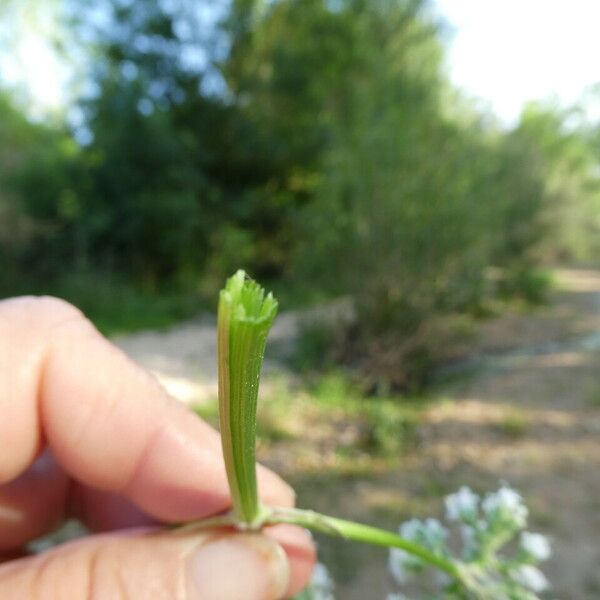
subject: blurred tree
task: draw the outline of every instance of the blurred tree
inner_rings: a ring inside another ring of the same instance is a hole
[[[600,248],[600,193],[598,129],[579,117],[581,113],[578,107],[563,109],[550,105],[532,103],[525,107],[520,122],[513,135],[528,147],[530,155],[536,155],[539,174],[544,186],[544,199],[541,211],[546,234],[541,241],[541,257],[547,261],[568,260],[589,260]]]
[[[333,116],[347,109],[350,85],[362,62],[357,44],[356,23],[348,9],[332,11],[323,0],[278,1],[267,7],[263,2],[234,1],[232,14],[225,24],[231,40],[231,50],[222,68],[236,113],[238,136],[234,145],[236,161],[233,171],[245,176],[236,181],[240,205],[252,207],[244,223],[256,232],[260,244],[257,250],[258,269],[272,275],[282,274],[287,269],[294,240],[298,208],[311,201],[320,175],[324,154],[331,140]]]
[[[438,330],[435,316],[464,309],[478,299],[489,252],[483,232],[489,227],[489,214],[477,193],[486,149],[443,118],[439,107],[444,85],[440,70],[441,52],[435,26],[423,12],[422,2],[356,2],[348,4],[361,61],[355,63],[345,100],[350,109],[332,114],[334,139],[327,157],[326,169],[315,201],[305,213],[306,241],[297,257],[301,274],[354,296],[358,312],[357,322],[342,343],[347,359],[359,361],[374,380],[387,380],[398,386],[418,384],[426,374]]]
[[[359,363],[372,380],[406,387],[424,382],[432,361],[450,355],[453,317],[478,312],[495,291],[488,274],[490,265],[501,269],[501,292],[538,300],[542,287],[534,271],[544,260],[589,256],[598,232],[598,130],[573,123],[573,114],[529,106],[517,127],[506,133],[459,95],[445,79],[439,27],[425,0],[242,0],[197,3],[186,0],[63,0],[62,14],[70,9],[69,44],[85,57],[89,75],[65,127],[34,125],[0,97],[0,124],[0,154],[0,238],[5,281],[35,281],[42,290],[73,276],[75,291],[102,277],[157,295],[194,288],[213,293],[228,273],[241,266],[260,277],[280,280],[291,275],[299,288],[313,287],[354,298],[358,319],[340,338],[338,357]]]
[[[58,268],[64,268],[59,255],[73,249],[63,236],[68,219],[66,206],[71,188],[69,170],[75,163],[76,146],[64,131],[31,122],[15,108],[11,97],[5,93],[0,95],[0,241],[2,248],[0,258],[3,262],[0,289],[24,289],[20,280],[35,277],[45,279]]]

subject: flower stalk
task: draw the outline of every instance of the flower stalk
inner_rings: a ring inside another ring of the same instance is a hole
[[[433,552],[421,545],[404,538],[397,534],[386,530],[321,514],[313,511],[291,508],[273,508],[266,520],[267,524],[287,523],[296,525],[333,536],[378,546],[401,549],[446,573],[454,578],[460,579],[462,575],[458,565],[453,561],[446,557]]]

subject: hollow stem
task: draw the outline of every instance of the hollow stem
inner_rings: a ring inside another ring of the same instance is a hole
[[[277,303],[270,293],[265,297],[264,289],[255,282],[247,278],[244,272],[240,270],[228,280],[219,297],[218,324],[218,363],[220,427],[223,452],[232,499],[234,513],[240,522],[250,524],[259,519],[262,511],[258,498],[256,474],[255,439],[256,435],[256,408],[260,374],[267,336],[277,310]]]

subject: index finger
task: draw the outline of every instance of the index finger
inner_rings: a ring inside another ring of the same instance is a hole
[[[79,311],[64,301],[51,298],[21,298],[0,302],[0,458],[0,483],[12,480],[28,468],[45,443],[49,445],[56,459],[73,478],[92,487],[122,494],[154,517],[169,521],[190,520],[225,510],[231,504],[218,434],[187,408],[168,396],[152,376],[131,361],[98,333]],[[258,468],[260,495],[267,504],[293,504],[293,492],[280,478],[263,467]]]

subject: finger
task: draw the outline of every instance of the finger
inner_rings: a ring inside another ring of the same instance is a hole
[[[40,555],[0,565],[0,590],[10,590],[11,597],[47,600],[90,597],[107,598],[120,597],[186,600],[272,600],[283,597],[290,588],[290,572],[294,571],[295,556],[287,555],[284,548],[270,537],[254,533],[239,533],[213,532],[201,535],[140,530],[133,532],[93,536],[67,544]],[[313,548],[305,545],[306,552],[311,553]],[[305,580],[297,583],[295,587],[306,584]]]
[[[174,521],[199,518],[228,509],[230,502],[219,438],[215,431],[186,408],[169,397],[154,379],[98,334],[76,309],[62,301],[50,298],[24,298],[0,302],[0,406],[4,418],[0,422],[0,482],[10,480],[22,473],[33,461],[45,437],[57,460],[68,473],[81,482],[92,487],[125,495],[144,511],[159,519]],[[293,504],[293,492],[281,479],[259,466],[259,485],[263,500],[270,504]]]
[[[50,452],[46,450],[26,472],[15,480],[0,487],[0,552],[6,552],[21,548],[30,541],[54,529],[67,517],[76,517],[93,531],[109,531],[140,526],[158,525],[157,521],[142,511],[126,498],[110,492],[104,492],[83,486],[71,481],[55,461]]]
[[[264,534],[276,540],[284,549],[289,559],[290,567],[290,573],[289,584],[287,592],[289,596],[294,596],[302,590],[310,579],[316,560],[316,553],[313,540],[309,532],[300,528],[283,524],[281,525],[271,526],[264,529]]]
[[[63,520],[69,484],[68,478],[48,453],[44,453],[27,472],[15,480],[0,487],[0,551],[6,551],[15,549],[53,529]]]
[[[72,489],[70,500],[71,514],[86,525],[91,531],[100,532],[105,532],[134,527],[159,525],[158,521],[140,509],[125,497],[114,493],[101,491],[74,483]]]

